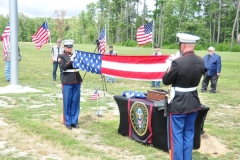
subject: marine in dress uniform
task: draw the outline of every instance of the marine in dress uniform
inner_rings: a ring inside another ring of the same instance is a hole
[[[67,129],[71,130],[73,128],[79,128],[78,122],[78,118],[80,113],[80,89],[82,81],[82,78],[77,68],[76,70],[72,65],[72,63],[74,56],[74,54],[72,54],[72,49],[74,41],[70,39],[63,41],[64,47],[64,53],[60,55],[59,54],[58,61],[60,67],[63,71],[63,73],[61,81],[62,85],[63,103],[63,117],[64,125],[65,123]]]
[[[166,72],[163,77],[162,82],[166,85],[172,85],[171,92],[171,104],[168,108],[168,143],[170,158],[172,160],[192,160],[192,154],[194,135],[194,126],[196,117],[198,113],[198,110],[201,106],[200,101],[198,97],[197,87],[199,83],[204,70],[204,59],[194,54],[194,46],[197,40],[201,39],[196,36],[182,33],[178,33],[176,36],[179,38],[180,46],[180,51],[182,56],[178,58],[173,60],[171,65]]]

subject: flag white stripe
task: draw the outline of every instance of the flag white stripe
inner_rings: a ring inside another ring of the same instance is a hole
[[[168,67],[166,63],[149,64],[138,64],[122,63],[116,62],[104,61],[103,59],[102,64],[102,68],[110,68],[116,70],[128,71],[137,72],[162,72],[166,71],[167,67]]]

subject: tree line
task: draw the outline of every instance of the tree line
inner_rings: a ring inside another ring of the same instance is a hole
[[[205,49],[209,46],[215,46],[216,49],[220,51],[240,51],[239,16],[240,0],[155,0],[155,10],[148,10],[148,4],[146,0],[100,0],[96,3],[92,3],[86,6],[86,10],[81,11],[78,15],[68,18],[65,17],[67,10],[57,10],[53,11],[53,15],[49,17],[44,17],[30,18],[22,13],[18,13],[18,29],[19,33],[18,37],[19,41],[26,42],[32,42],[31,37],[37,30],[41,26],[43,22],[47,20],[49,25],[52,43],[53,42],[60,38],[63,39],[70,38],[74,39],[76,43],[95,43],[96,39],[103,28],[106,27],[107,31],[107,43],[109,44],[129,46],[137,46],[136,37],[137,28],[153,20],[155,25],[153,30],[154,36],[154,45],[159,45],[166,48],[178,48],[176,36],[176,32],[183,32],[197,35],[201,37],[195,48],[198,49]],[[9,20],[9,16],[0,15],[0,31],[3,32]],[[144,46],[147,47],[151,47],[151,43]]]

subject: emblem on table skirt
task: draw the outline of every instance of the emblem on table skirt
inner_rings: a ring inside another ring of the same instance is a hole
[[[143,103],[139,102],[135,102],[131,107],[130,112],[130,117],[132,126],[137,134],[140,136],[142,136],[147,132],[148,126],[148,110],[147,106]]]

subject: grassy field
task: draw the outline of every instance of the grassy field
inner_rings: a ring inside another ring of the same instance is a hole
[[[61,123],[62,104],[61,85],[59,78],[59,69],[56,83],[52,79],[52,64],[50,58],[50,45],[44,45],[42,49],[36,50],[33,43],[19,43],[22,57],[22,61],[19,64],[19,85],[38,89],[44,91],[37,93],[7,94],[0,95],[0,159],[50,159],[115,160],[133,159],[147,160],[158,159],[163,160],[168,159],[169,154],[151,146],[143,145],[118,134],[119,117],[117,105],[112,97],[115,95],[121,95],[123,91],[127,90],[140,91],[145,92],[150,89],[150,82],[120,79],[116,79],[116,83],[107,83],[107,93],[103,93],[101,76],[95,74],[87,73],[82,84],[81,95],[81,110],[79,122],[81,129],[69,131]],[[203,93],[199,93],[202,104],[210,107],[205,124],[205,135],[209,135],[217,139],[219,143],[227,149],[227,153],[204,153],[197,150],[193,151],[193,160],[233,160],[240,159],[240,96],[240,53],[226,52],[216,52],[222,56],[222,71],[218,83],[216,94]],[[114,46],[119,55],[150,55],[153,51],[152,49],[136,47],[122,47]],[[98,118],[96,114],[97,108],[97,102],[88,100],[95,89],[99,89],[100,95],[98,103],[99,107],[103,110],[103,116]],[[85,51],[94,52],[96,45],[82,44],[76,44],[73,48]],[[4,80],[4,70],[5,62],[0,60],[0,67],[2,70],[0,73],[0,87],[4,87],[10,84]],[[177,50],[172,50],[162,49],[161,52],[165,54],[175,54]],[[204,56],[207,51],[195,51],[200,56]],[[161,89],[167,89],[167,86],[161,85]],[[221,146],[212,146],[217,150]],[[2,50],[2,44],[0,44],[0,50]],[[81,71],[82,77],[85,73]]]

